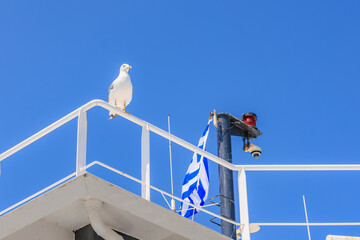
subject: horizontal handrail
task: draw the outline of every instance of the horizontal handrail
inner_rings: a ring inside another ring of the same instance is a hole
[[[78,113],[79,109],[77,109],[69,114],[62,118],[45,128],[23,141],[6,151],[0,155],[0,162],[4,160],[6,158],[24,148],[30,144],[37,140],[61,126],[78,116]]]
[[[244,170],[249,171],[359,171],[360,169],[360,165],[358,164],[345,164],[321,165],[314,164],[312,165],[243,165]]]
[[[212,216],[228,222],[235,225],[239,226],[243,225],[242,224],[222,216],[218,215],[207,210],[202,207],[198,206],[197,206],[178,197],[164,191],[156,187],[150,185],[150,188],[176,200],[187,204],[193,207],[198,210],[206,213]],[[97,161],[94,161],[83,168],[86,170],[91,167],[95,165],[98,165],[103,167],[109,170],[128,178],[141,184],[144,184],[144,182],[132,176],[105,164],[101,162]]]
[[[81,130],[78,134],[78,149],[82,155],[77,155],[77,172],[59,181],[55,184],[64,181],[73,176],[81,173],[80,169],[84,170],[96,164],[100,165],[131,179],[147,187],[146,190],[152,189],[159,192],[164,196],[165,195],[184,203],[184,200],[150,185],[149,180],[145,181],[137,179],[129,175],[97,161],[85,166],[86,162],[86,112],[96,106],[101,107],[115,113],[120,116],[146,129],[147,133],[150,131],[193,152],[203,156],[216,163],[231,170],[239,172],[239,191],[241,199],[240,207],[243,206],[244,213],[240,223],[215,214],[200,207],[187,202],[187,204],[201,211],[238,226],[243,226],[245,234],[242,236],[244,240],[250,239],[249,233],[249,220],[247,214],[247,206],[246,183],[245,171],[360,171],[360,164],[342,164],[288,165],[237,165],[230,163],[183,140],[147,122],[113,106],[102,100],[92,100],[84,105],[23,141],[1,154],[0,155],[0,162],[20,150],[73,119],[79,117],[78,131]],[[267,226],[321,226],[344,225],[360,225],[360,223],[268,223],[258,223],[258,225]],[[54,186],[52,185],[7,209],[1,212],[0,215],[5,213],[34,197],[41,194]],[[144,146],[150,145],[148,140]],[[150,200],[150,194],[146,199]]]
[[[75,176],[76,176],[76,172],[73,173],[58,181],[43,189],[26,198],[19,202],[13,205],[8,208],[7,208],[0,212],[0,217],[6,213],[29,201],[53,188],[62,183]]]
[[[345,222],[341,223],[251,223],[261,226],[308,226],[306,225],[313,226],[360,226],[360,222]],[[150,186],[150,188],[163,194],[169,197],[176,199],[177,201],[185,203],[199,210],[212,216],[228,222],[235,225],[240,226],[244,225],[242,224],[232,220],[216,214],[204,209],[204,206],[202,207],[197,206],[185,201],[182,199],[178,197],[164,191],[156,187],[152,186]],[[141,184],[144,182],[132,176],[114,168],[108,165],[98,161],[94,161],[83,168],[86,170],[91,167],[95,165],[98,165],[103,167],[109,170],[128,178]]]
[[[231,170],[240,171],[243,169],[247,171],[332,171],[355,170],[360,170],[360,165],[340,165],[336,164],[332,165],[235,165],[224,160],[212,154],[201,149],[196,146],[173,135],[143,120],[128,113],[126,113],[102,100],[95,99],[89,102],[52,124],[25,140],[6,151],[0,155],[0,162],[6,158],[32,143],[42,137],[73,119],[79,115],[80,110],[86,111],[96,106],[99,106],[110,111],[114,112],[120,116],[138,125],[142,126],[149,125],[149,130],[173,142],[207,158],[212,161],[225,167]]]
[[[175,143],[201,155],[219,164],[232,170],[237,170],[238,168],[234,165],[212,154],[201,149],[194,145],[175,136],[149,123],[128,113],[126,113],[119,109],[101,100],[94,100],[83,106],[84,109],[87,110],[95,106],[100,106],[110,111],[112,111],[126,119],[139,125],[142,126],[148,125],[149,130]]]
[[[228,162],[189,143],[151,124],[143,120],[121,110],[109,104],[102,100],[93,100],[67,115],[54,123],[13,147],[0,155],[0,162],[6,158],[13,154],[49,133],[59,127],[71,120],[79,115],[80,110],[86,111],[96,106],[99,106],[113,112],[126,119],[141,126],[149,125],[149,130],[159,135],[180,145],[190,150],[206,157],[219,164],[232,170],[236,170],[236,167],[232,164]]]
[[[345,222],[341,223],[251,223],[261,226],[308,226],[306,225],[313,226],[360,226],[360,222]],[[30,200],[42,194],[56,186],[68,180],[76,175],[75,172],[62,179],[39,191],[23,200],[7,208],[0,212],[0,216],[1,216],[14,209],[20,206]],[[141,184],[143,184],[142,181],[132,176],[98,161],[93,161],[93,162],[85,166],[83,170],[86,170],[94,165],[98,165],[124,176],[128,178]],[[210,215],[218,218],[238,226],[243,225],[230,219],[222,217],[207,210],[202,207],[196,206],[190,203],[186,202],[188,204],[193,207]],[[184,200],[153,186],[149,186],[154,190],[173,198],[181,202],[185,202]]]
[[[360,226],[360,222],[346,222],[342,223],[252,223],[261,226]]]

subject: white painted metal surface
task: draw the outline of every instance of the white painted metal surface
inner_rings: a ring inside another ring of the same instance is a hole
[[[253,223],[253,225],[268,226],[308,226],[306,225],[315,226],[353,226],[360,225],[360,223],[352,222],[347,223],[308,223],[310,224],[304,223]],[[18,206],[30,200],[47,191],[60,183],[65,181],[76,175],[74,173],[63,179],[43,190],[37,193],[15,205],[1,212],[0,215],[4,214],[14,209]],[[86,166],[85,170],[95,165],[99,165],[124,176],[141,184],[142,184],[142,181],[125,173],[120,171],[105,164],[97,161],[95,161]],[[215,216],[223,220],[228,221],[238,226],[241,226],[241,224],[227,219],[217,215],[205,209],[197,207],[199,210],[204,212],[212,216]],[[149,186],[154,190],[173,198],[178,201],[183,201],[183,200],[164,191],[152,186]],[[82,192],[78,190],[72,190],[75,198],[78,194],[82,194]],[[75,211],[68,211],[69,214]],[[75,209],[79,209],[78,205]],[[1,225],[1,219],[0,217],[0,227]],[[65,221],[69,223],[69,220]],[[79,228],[82,225],[80,224]],[[53,197],[54,199],[57,197]],[[1,237],[1,230],[0,235]],[[57,219],[57,217],[54,218]],[[251,228],[250,231],[251,234]],[[197,206],[192,206],[195,207]]]
[[[307,229],[308,235],[309,240],[311,240],[311,238],[309,224],[307,210],[305,198],[304,194],[303,196],[303,200],[305,215],[307,225]]]
[[[29,201],[51,189],[62,183],[63,183],[68,180],[75,176],[76,176],[76,172],[74,173],[69,175],[62,179],[47,187],[41,190],[25,199],[19,202],[0,212],[0,217],[8,212]]]
[[[48,238],[38,238],[39,232],[33,232],[34,227],[41,221],[59,229],[66,229],[69,233],[82,227],[89,224],[88,214],[84,205],[84,201],[90,198],[94,198],[103,202],[102,209],[100,213],[102,219],[105,224],[113,229],[134,237],[139,239],[154,240],[196,240],[200,239],[215,240],[231,240],[225,236],[177,214],[158,205],[148,201],[138,196],[88,173],[85,173],[63,184],[16,209],[8,213],[0,218],[0,240],[39,240],[53,239],[50,232],[46,232]],[[73,238],[64,238],[61,240],[73,240]],[[27,238],[19,238],[15,236],[27,236]]]
[[[326,238],[326,240],[360,240],[360,237],[343,236],[330,235],[329,234]]]
[[[86,155],[87,135],[87,119],[86,110],[85,112],[83,108],[80,108],[79,111],[78,123],[77,144],[77,148],[76,169],[76,176],[80,175],[83,171],[83,170],[86,165]]]
[[[359,171],[360,169],[360,165],[358,164],[338,164],[326,165],[315,164],[311,165],[242,165],[236,165],[237,168],[242,167],[247,171]]]
[[[169,140],[169,152],[170,168],[170,172],[171,188],[171,194],[174,195],[173,184],[173,175],[172,158],[172,153],[171,140]],[[176,211],[175,205],[175,201],[172,197],[170,207],[172,211]],[[171,134],[170,117],[170,115],[168,115],[168,130],[169,134]]]
[[[146,125],[142,127],[141,146],[141,168],[142,183],[143,181],[142,188],[142,197],[147,200],[150,201],[150,138],[149,127],[147,123]]]
[[[360,222],[340,222],[337,223],[335,222],[332,223],[330,222],[326,223],[253,223],[261,226],[360,226]]]
[[[246,176],[245,171],[243,168],[242,170],[238,172],[238,178],[239,198],[240,219],[240,223],[242,224],[241,231],[241,236],[243,240],[250,240],[250,228],[249,219],[248,204],[247,191]]]
[[[40,138],[78,116],[81,108],[86,111],[96,106],[99,106],[108,110],[115,112],[120,116],[128,120],[141,126],[148,125],[149,130],[189,150],[197,153],[207,158],[216,163],[228,168],[229,169],[237,171],[243,169],[246,171],[325,171],[360,170],[360,164],[338,165],[337,164],[331,165],[236,165],[232,164],[185,141],[149,123],[110,105],[102,100],[93,100],[84,105],[80,108],[67,115],[44,129],[5,152],[0,155],[0,162],[9,156],[15,153]]]
[[[178,201],[181,202],[185,203],[199,210],[212,216],[228,222],[238,226],[241,226],[241,224],[237,222],[227,218],[223,217],[205,209],[205,206],[201,207],[192,204],[184,201],[184,200],[178,197],[168,193],[156,187],[150,185],[150,188],[160,193]],[[143,182],[139,180],[134,177],[127,174],[98,161],[95,161],[85,167],[85,169],[87,169],[94,165],[99,165],[110,170],[128,178],[141,184],[145,184]],[[170,207],[171,209],[171,205],[169,205]]]
[[[220,165],[232,170],[239,171],[239,195],[240,199],[239,203],[240,209],[241,223],[225,219],[202,208],[196,207],[201,211],[205,212],[213,216],[218,216],[219,218],[232,223],[238,226],[242,226],[243,234],[242,238],[246,240],[250,240],[249,225],[249,219],[247,201],[246,179],[245,172],[248,171],[351,171],[360,171],[360,164],[343,165],[234,165],[187,142],[167,132],[136,117],[116,108],[101,100],[93,100],[74,111],[47,127],[5,152],[0,155],[0,162],[25,147],[78,116],[78,134],[77,151],[76,172],[65,179],[72,178],[76,173],[77,177],[89,167],[95,164],[102,165],[98,162],[86,165],[86,149],[87,127],[86,112],[93,107],[98,106],[114,112],[120,116],[142,127],[141,148],[141,159],[142,167],[141,171],[142,179],[141,181],[123,173],[126,176],[142,184],[142,197],[150,201],[150,189],[153,189],[178,201],[183,200],[150,185],[150,138],[149,140],[150,131],[159,135],[189,150],[197,153]],[[353,223],[256,223],[261,226],[331,226],[360,225],[360,223],[355,222]],[[43,190],[1,212],[0,216],[10,210],[13,209],[47,190]],[[108,166],[108,169],[121,173],[121,172]],[[45,189],[49,189],[57,184],[54,184]]]
[[[104,239],[107,240],[124,240],[124,238],[118,234],[109,227],[105,225],[101,217],[100,213],[103,202],[97,199],[91,198],[85,200],[85,207],[87,211],[89,217],[90,223],[95,232]]]
[[[44,136],[49,133],[68,122],[69,121],[78,116],[79,109],[77,109],[54,123],[35,134],[27,139],[16,145],[10,149],[6,151],[0,155],[0,162],[4,160],[6,158],[17,152],[28,145]]]
[[[10,235],[1,240],[74,240],[74,235],[73,231],[47,221],[43,219],[37,221]]]

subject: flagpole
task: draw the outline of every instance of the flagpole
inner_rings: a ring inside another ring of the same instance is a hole
[[[169,140],[169,149],[170,163],[170,167],[171,183],[171,194],[174,195],[173,186],[173,178],[172,161],[172,155],[171,140]],[[171,203],[171,210],[175,212],[176,211],[175,206],[175,201],[173,197],[172,196]],[[168,130],[169,134],[171,133],[170,130],[170,115],[168,115]]]

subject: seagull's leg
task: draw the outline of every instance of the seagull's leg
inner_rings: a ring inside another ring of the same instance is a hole
[[[117,104],[115,99],[110,99],[109,97],[109,104],[113,106],[117,107]],[[111,110],[110,112],[110,116],[109,120],[110,120],[116,117],[118,115],[116,114],[111,114]]]
[[[126,113],[131,114],[125,110],[125,104],[124,102],[124,107],[123,111]]]

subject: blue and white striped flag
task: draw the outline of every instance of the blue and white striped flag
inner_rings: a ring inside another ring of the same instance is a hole
[[[196,153],[194,153],[192,160],[186,174],[182,187],[182,199],[196,206],[203,206],[208,195],[209,189],[209,175],[207,158],[204,157]],[[181,203],[180,212],[181,216],[190,217],[199,211],[191,206],[185,203]],[[198,146],[200,149],[205,150],[206,143],[209,131],[209,124],[213,120],[209,119],[208,123],[199,141]]]

